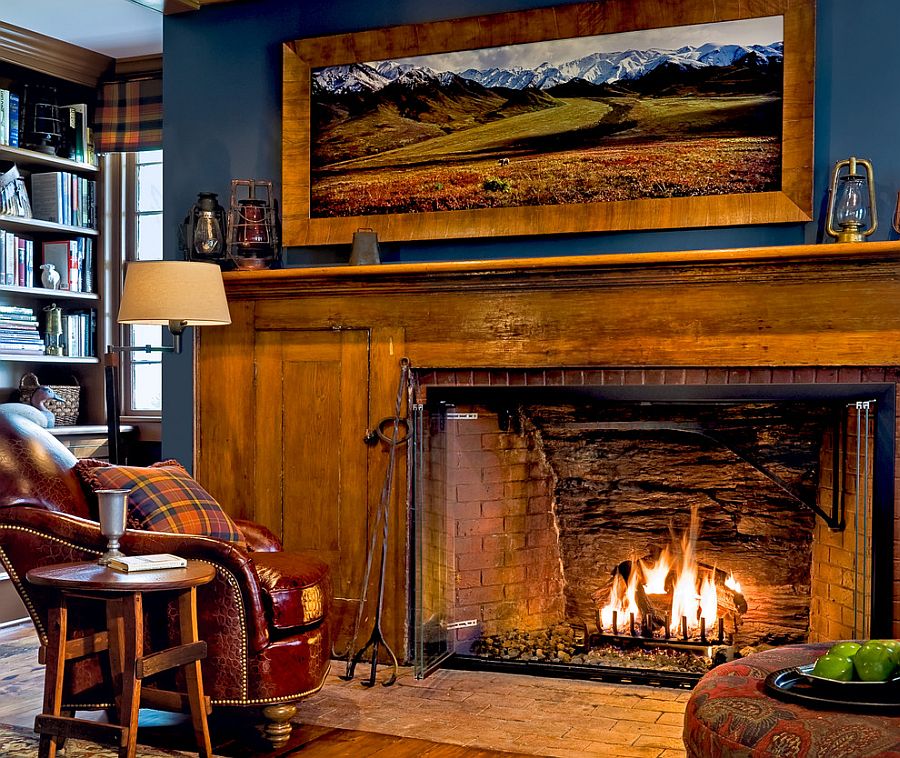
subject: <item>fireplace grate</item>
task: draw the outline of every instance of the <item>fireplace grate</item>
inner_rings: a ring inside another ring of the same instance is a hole
[[[610,666],[603,666],[506,660],[487,658],[472,655],[454,654],[443,663],[442,667],[458,670],[471,671],[480,671],[583,680],[625,684],[634,684],[691,690],[703,675],[697,672],[685,672]]]

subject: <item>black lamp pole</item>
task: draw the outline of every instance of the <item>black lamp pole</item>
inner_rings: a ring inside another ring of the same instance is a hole
[[[146,345],[142,346],[118,346],[108,345],[104,358],[105,390],[106,411],[108,438],[108,452],[109,462],[113,464],[120,464],[120,409],[119,386],[119,353],[152,352],[163,352],[179,354],[182,352],[182,336],[187,324],[182,321],[169,321],[168,328],[173,337],[173,344],[157,346]]]

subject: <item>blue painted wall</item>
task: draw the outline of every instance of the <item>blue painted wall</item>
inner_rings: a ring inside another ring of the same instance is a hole
[[[165,176],[164,209],[171,233],[166,236],[166,258],[178,258],[176,227],[200,191],[218,191],[226,203],[232,178],[270,178],[280,182],[281,98],[281,42],[291,39],[562,4],[546,0],[457,0],[453,4],[407,0],[261,0],[206,7],[200,12],[164,17]],[[832,162],[855,155],[874,161],[880,226],[873,239],[893,238],[889,220],[900,184],[900,92],[894,58],[900,24],[900,4],[895,0],[818,0],[817,9],[816,92],[814,177],[816,206],[823,202]],[[651,232],[545,236],[528,238],[392,244],[381,250],[384,261],[476,259],[797,244],[817,240],[818,220],[814,223]],[[192,458],[192,381],[190,355],[166,356],[164,383],[163,454],[189,463]],[[288,262],[299,264],[333,260],[333,251],[291,250]],[[250,401],[250,388],[221,387],[239,403]]]

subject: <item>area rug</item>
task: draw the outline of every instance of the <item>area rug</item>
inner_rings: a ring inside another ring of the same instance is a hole
[[[0,725],[0,755],[4,758],[33,758],[37,755],[39,740],[38,736],[30,729],[24,727],[5,725]],[[116,750],[99,746],[93,743],[79,740],[68,740],[64,751],[59,754],[67,758],[115,758],[119,754]],[[142,758],[162,758],[174,756],[197,756],[196,752],[187,752],[154,748],[138,745],[138,755]]]

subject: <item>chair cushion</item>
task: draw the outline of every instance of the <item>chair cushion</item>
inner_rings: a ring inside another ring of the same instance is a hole
[[[113,466],[89,459],[76,463],[76,471],[92,490],[109,489],[129,489],[128,502],[128,524],[130,528],[155,531],[206,536],[243,544],[243,536],[231,518],[224,512],[216,501],[177,461],[167,460],[147,467],[129,466]]]
[[[323,618],[330,602],[331,592],[328,567],[323,561],[309,554],[300,552],[254,553],[249,554],[257,570],[263,595],[270,606],[272,627],[284,630],[315,623]]]

